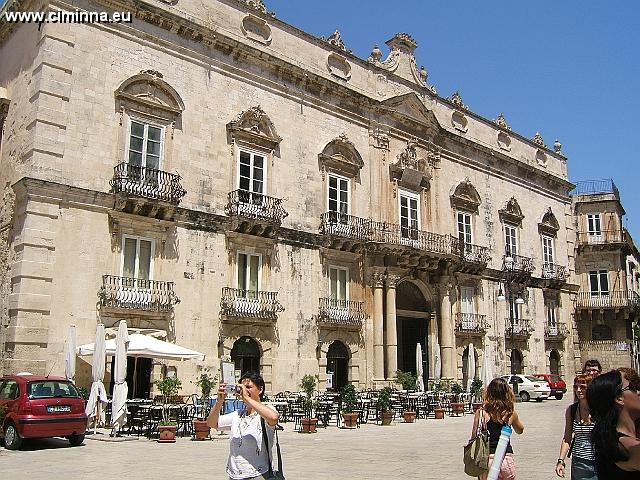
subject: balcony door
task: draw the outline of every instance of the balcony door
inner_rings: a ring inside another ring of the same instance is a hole
[[[153,277],[153,270],[154,240],[136,237],[123,236],[122,272],[117,296],[119,301],[126,303],[131,302],[139,304],[145,304],[151,302],[151,285],[150,281]]]
[[[474,304],[474,287],[464,286],[460,286],[460,309],[462,316],[462,326],[464,330],[473,330],[475,326],[474,313],[475,313]]]
[[[588,243],[602,243],[603,240],[601,224],[601,217],[600,213],[594,213],[592,214],[587,214],[587,233]]]
[[[472,246],[473,241],[472,234],[472,214],[465,212],[457,212],[457,223],[458,237],[460,244],[461,251],[466,259],[472,255]]]
[[[343,234],[347,235],[351,233],[350,231],[351,227],[349,223],[348,216],[350,213],[350,203],[349,192],[350,182],[348,178],[333,174],[328,174],[328,187],[327,198],[329,217],[332,233]]]
[[[557,309],[557,305],[555,300],[549,300],[546,302],[547,316],[547,323],[549,335],[554,336],[558,334]]]
[[[504,225],[505,239],[505,255],[512,257],[516,256],[518,253],[517,230],[517,227],[510,225],[506,224]]]
[[[127,165],[127,178],[131,181],[137,184],[142,184],[151,188],[157,188],[159,179],[159,171],[161,162],[164,128],[141,121],[131,119],[130,124]]]
[[[418,247],[419,231],[420,227],[419,220],[419,195],[404,191],[400,193],[400,219],[401,241],[402,244]]]
[[[254,152],[240,150],[239,155],[239,182],[238,187],[240,191],[239,202],[240,200],[240,208],[247,208],[251,210],[251,205],[262,206],[264,202],[266,170],[265,156]]]
[[[591,297],[608,297],[610,293],[609,289],[607,271],[605,270],[595,270],[593,271],[589,271],[589,289]]]

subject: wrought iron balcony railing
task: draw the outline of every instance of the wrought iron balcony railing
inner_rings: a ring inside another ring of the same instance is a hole
[[[456,323],[455,328],[457,333],[471,333],[484,334],[488,329],[488,323],[486,319],[486,315],[466,313],[456,313]]]
[[[582,231],[577,233],[577,237],[578,244],[585,245],[602,245],[626,242],[626,235],[623,230],[617,229],[619,230],[613,230],[587,231]]]
[[[551,324],[545,324],[545,330],[544,334],[546,339],[564,339],[569,335],[569,331],[567,325],[563,323]]]
[[[534,330],[533,324],[530,320],[526,319],[516,319],[512,326],[510,318],[506,318],[505,321],[507,326],[505,330],[505,336],[508,338],[518,338],[529,337]]]
[[[533,259],[524,256],[507,254],[508,255],[504,255],[503,260],[504,269],[509,271],[516,272],[532,273],[534,269]]]
[[[229,317],[252,318],[271,320],[277,320],[278,313],[283,312],[284,308],[277,299],[277,292],[258,291],[250,290],[244,290],[226,287],[223,287],[222,293],[221,304],[222,314]]]
[[[174,282],[157,281],[108,275],[103,275],[103,283],[98,294],[102,306],[107,307],[125,309],[135,309],[149,311],[169,312],[180,300],[174,292]]]
[[[408,246],[416,249],[439,254],[451,254],[451,237],[448,235],[442,235],[413,228],[384,222],[371,221],[371,234],[370,241],[378,243]]]
[[[282,199],[269,196],[244,190],[238,189],[228,193],[228,202],[225,208],[225,213],[229,216],[238,216],[280,224],[284,218],[288,216],[282,205]]]
[[[546,279],[562,281],[566,280],[568,276],[568,272],[566,267],[552,263],[544,263],[542,270],[542,278]]]
[[[640,296],[636,292],[629,290],[618,290],[620,291],[600,292],[578,292],[577,305],[580,308],[584,308],[588,309],[593,308],[615,308],[636,307],[640,306]]]
[[[319,309],[318,322],[328,326],[353,328],[360,329],[368,316],[365,312],[364,307],[364,302],[345,300],[341,300],[330,298],[319,298]]]
[[[159,200],[177,205],[186,193],[180,183],[181,178],[180,175],[123,162],[114,167],[114,175],[110,183],[114,193],[118,193],[122,192],[147,198]]]
[[[586,195],[600,194],[613,193],[619,200],[619,192],[615,184],[612,179],[605,179],[603,180],[589,180],[576,182],[576,187],[569,193],[571,196]]]
[[[457,255],[465,261],[474,263],[483,264],[487,264],[490,258],[489,248],[472,244],[461,241],[460,239],[452,236],[451,239],[451,247],[453,255]]]
[[[370,226],[371,220],[363,218],[331,211],[323,213],[321,217],[320,233],[323,235],[330,235],[344,237],[367,242],[370,236]]]

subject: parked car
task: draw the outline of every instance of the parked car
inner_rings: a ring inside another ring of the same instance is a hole
[[[25,374],[19,374],[0,377],[0,406],[7,408],[0,430],[0,437],[4,438],[5,448],[12,450],[19,449],[24,439],[31,438],[66,437],[72,446],[80,445],[84,441],[87,424],[87,417],[85,413],[85,403],[73,383],[64,378],[49,376],[40,376]]]
[[[534,374],[534,376],[545,380],[549,384],[551,391],[551,396],[555,396],[555,398],[559,400],[562,399],[567,390],[566,384],[562,378],[557,374]]]
[[[512,386],[515,381],[518,385],[518,394],[522,401],[528,401],[533,398],[537,401],[541,401],[549,397],[551,393],[551,390],[547,382],[534,376],[517,374],[515,375],[506,375],[502,377]]]

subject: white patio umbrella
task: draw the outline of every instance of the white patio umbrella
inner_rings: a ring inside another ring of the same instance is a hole
[[[76,367],[76,328],[73,323],[69,328],[67,337],[65,340],[64,348],[65,362],[65,376],[69,381],[73,381],[74,379]]]
[[[114,369],[114,387],[112,399],[112,408],[111,425],[114,433],[118,431],[127,421],[127,413],[126,404],[128,393],[128,386],[126,381],[127,371],[127,348],[129,341],[129,336],[126,321],[122,320],[119,325],[116,340],[115,362]]]
[[[441,378],[442,370],[442,365],[440,351],[440,346],[438,341],[437,340],[434,346],[434,379],[438,380]]]
[[[160,340],[150,336],[136,333],[129,334],[129,343],[127,351],[127,356],[174,360],[192,360],[203,361],[205,357],[204,354],[178,345]],[[105,349],[107,357],[116,355],[116,339],[110,339],[105,342]],[[94,350],[94,344],[86,344],[78,347],[78,355],[83,356],[92,355]]]
[[[491,359],[490,360],[489,347],[485,344],[483,355],[482,369],[481,376],[481,380],[485,389],[492,380],[493,380],[494,376]]]
[[[104,424],[104,406],[107,402],[107,394],[103,382],[106,358],[105,353],[105,325],[101,323],[97,325],[95,347],[93,352],[92,369],[92,383],[90,395],[85,410],[86,413],[89,418],[89,423],[93,422],[94,426],[94,434],[99,424]]]
[[[417,342],[416,351],[416,366],[417,378],[416,387],[418,391],[423,392],[425,389],[424,385],[423,372],[422,349],[421,344]]]
[[[468,348],[467,367],[467,391],[471,391],[471,385],[475,377],[476,371],[476,364],[475,351],[474,347],[472,343],[470,343]]]

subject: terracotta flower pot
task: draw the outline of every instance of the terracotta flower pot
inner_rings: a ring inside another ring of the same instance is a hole
[[[393,412],[386,411],[382,413],[382,426],[386,426],[391,425],[393,418]]]
[[[316,433],[318,420],[317,418],[303,418],[301,421],[302,429],[302,433]]]
[[[451,405],[451,413],[457,415],[464,413],[464,403],[456,402],[452,402]]]
[[[416,418],[416,412],[414,411],[406,411],[402,413],[404,414],[403,415],[405,423],[414,423],[414,422]]]
[[[344,423],[344,427],[347,428],[356,428],[357,426],[357,419],[359,414],[357,413],[343,413],[342,415]]]
[[[175,439],[177,430],[177,425],[161,425],[158,427],[159,433],[159,438],[158,442],[163,443],[175,443]]]
[[[193,420],[194,432],[195,432],[194,437],[195,440],[205,440],[210,438],[210,428],[205,420]]]
[[[472,406],[473,408],[473,412],[475,412],[481,408],[483,404],[482,402],[473,402]]]
[[[444,419],[445,410],[442,408],[436,408],[434,409],[435,419]]]

